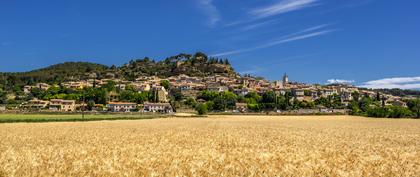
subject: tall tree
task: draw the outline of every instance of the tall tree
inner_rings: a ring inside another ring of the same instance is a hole
[[[160,83],[161,87],[162,86],[167,90],[171,89],[170,88],[170,82],[167,80],[162,80]]]
[[[420,98],[416,98],[418,99],[410,100],[408,101],[407,105],[411,111],[415,113],[416,114],[416,118],[420,118]]]

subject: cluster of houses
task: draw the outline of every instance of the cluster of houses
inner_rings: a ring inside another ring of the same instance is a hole
[[[143,112],[164,113],[172,113],[173,111],[172,106],[168,103],[147,103],[141,104],[126,102],[110,102],[105,105],[100,105],[96,104],[94,107],[94,111],[99,111],[122,112]],[[59,112],[67,112],[82,111],[82,109],[86,109],[87,104],[76,104],[75,100],[52,99],[49,101],[34,99],[22,105],[22,109],[35,110],[37,111],[44,110]]]
[[[111,78],[103,79],[91,79],[79,81],[64,82],[62,86],[73,89],[81,89],[89,87],[100,86],[112,81],[116,83],[116,87],[123,90],[129,86],[139,92],[150,91],[154,91],[158,99],[155,103],[147,103],[140,105],[134,103],[118,102],[118,93],[110,93],[110,99],[108,105],[95,105],[96,109],[104,111],[121,112],[141,111],[148,112],[171,112],[173,111],[168,99],[168,92],[161,84],[162,80],[168,80],[172,88],[179,89],[184,96],[196,98],[201,91],[205,90],[217,92],[231,91],[238,95],[245,95],[251,92],[263,93],[269,91],[273,91],[279,95],[284,95],[287,93],[291,93],[292,98],[301,101],[313,101],[322,97],[326,97],[334,95],[340,96],[344,106],[353,100],[354,92],[358,92],[361,95],[368,95],[374,98],[377,93],[370,90],[363,90],[353,86],[345,85],[333,85],[325,86],[290,82],[286,73],[281,80],[272,82],[264,79],[259,79],[252,77],[248,77],[221,75],[214,75],[206,77],[192,77],[185,75],[181,75],[165,78],[161,78],[154,76],[145,76],[139,77],[134,81],[129,81]],[[47,109],[53,111],[75,111],[81,106],[73,100],[63,100],[56,99],[48,101],[38,100],[31,100],[22,107],[33,109]],[[402,106],[406,106],[401,97],[389,95],[383,95],[386,99],[388,104],[392,104]],[[48,90],[51,86],[44,83],[39,83],[33,86],[24,86],[24,93],[30,93],[32,88],[37,88],[43,90]],[[246,104],[241,103],[237,103],[237,109],[241,111],[246,110]]]

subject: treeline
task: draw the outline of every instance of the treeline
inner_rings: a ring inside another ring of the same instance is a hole
[[[0,88],[5,91],[12,92],[23,86],[28,85],[33,85],[39,83],[58,84],[65,81],[72,80],[87,79],[88,77],[87,73],[95,73],[99,75],[103,74],[109,69],[107,66],[99,64],[84,62],[67,62],[61,64],[53,65],[45,68],[32,71],[28,72],[14,73],[0,73]]]
[[[254,112],[282,110],[290,110],[307,109],[324,108],[341,109],[346,107],[341,103],[340,97],[336,95],[330,96],[326,98],[321,98],[314,101],[305,101],[307,100],[299,101],[298,99],[294,99],[291,92],[287,92],[283,95],[277,95],[274,91],[269,91],[262,94],[261,95],[255,92],[251,92],[243,96],[237,95],[233,93],[228,91],[222,92],[202,91],[197,98],[199,100],[204,100],[206,103],[196,103],[194,99],[187,102],[199,110],[196,111],[202,112],[211,111],[220,111],[231,110],[235,109],[236,103],[246,103],[248,109]]]
[[[394,88],[396,89],[376,89],[376,91],[383,93],[392,95],[397,96],[403,97],[408,96],[420,96],[420,91],[418,90],[406,90],[400,89]]]
[[[324,108],[335,109],[349,109],[353,115],[359,115],[372,117],[389,118],[420,118],[420,99],[406,100],[408,107],[402,106],[386,105],[383,97],[379,96],[372,98],[367,95],[361,95],[357,92],[353,93],[355,99],[347,105],[343,104],[340,96],[336,95],[332,95],[327,97],[321,97],[313,101],[300,101],[292,96],[291,92],[286,92],[285,95],[278,95],[271,91],[263,93],[261,95],[254,92],[251,92],[244,96],[240,96],[228,91],[224,92],[218,92],[204,91],[196,98],[199,100],[204,100],[204,103],[197,103],[195,99],[191,98],[187,99],[186,104],[190,105],[196,109],[201,114],[205,114],[210,111],[222,111],[235,109],[235,103],[246,103],[247,107],[250,111],[256,112],[282,110],[314,109],[320,109]]]
[[[348,108],[351,110],[351,114],[371,117],[384,118],[408,118],[412,117],[416,118],[420,118],[420,99],[405,100],[407,101],[407,107],[404,106],[386,105],[386,98],[380,96],[379,91],[375,98],[372,98],[366,95],[359,95],[357,92],[353,93],[354,97],[353,101],[349,104]]]

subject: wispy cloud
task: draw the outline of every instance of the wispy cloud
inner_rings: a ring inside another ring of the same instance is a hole
[[[301,32],[300,32],[287,35],[277,40],[273,41],[254,47],[241,49],[218,53],[211,55],[212,56],[217,57],[229,55],[242,53],[270,47],[285,43],[311,38],[327,34],[335,31],[337,30],[325,30],[312,32],[313,30],[320,29],[312,27],[312,30],[306,31],[311,33],[301,34]],[[296,35],[296,34],[300,34],[301,35]]]
[[[318,0],[281,0],[278,2],[270,6],[267,6],[253,9],[247,12],[250,17],[240,20],[231,22],[224,25],[225,27],[229,27],[236,26],[249,23],[253,23],[260,20],[264,18],[273,16],[303,9],[309,7],[319,5]],[[258,24],[260,23],[255,23]]]
[[[213,3],[213,0],[198,0],[198,3],[200,7],[203,11],[207,17],[208,18],[207,25],[211,27],[213,27],[221,20],[221,16],[218,9],[217,8]]]
[[[244,31],[252,30],[257,28],[261,28],[260,27],[274,24],[278,22],[278,20],[267,20],[269,21],[265,21],[251,24],[245,26],[241,28]]]
[[[327,84],[351,84],[355,82],[354,80],[350,80],[338,79],[329,79],[328,81],[327,79]]]
[[[394,88],[407,89],[420,89],[420,77],[397,77],[393,78],[387,78],[376,80],[369,81],[364,83],[360,86],[358,87],[371,88],[375,89],[380,88],[386,88],[390,89]]]
[[[316,0],[283,0],[275,4],[265,7],[255,9],[249,12],[249,14],[254,16],[257,18],[261,18],[268,17],[285,13],[298,10],[312,6],[317,5],[314,3],[318,1]]]

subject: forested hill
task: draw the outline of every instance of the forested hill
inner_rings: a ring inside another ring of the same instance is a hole
[[[59,64],[53,65],[48,67],[27,72],[2,73],[0,73],[0,84],[9,86],[13,86],[30,85],[41,82],[48,83],[57,83],[73,79],[85,77],[85,73],[96,72],[102,73],[106,71],[109,67],[104,65],[86,62],[67,62]]]
[[[203,53],[199,52],[193,55],[187,54],[181,54],[158,61],[146,57],[142,59],[138,59],[132,60],[120,67],[114,66],[107,66],[100,64],[85,62],[67,62],[50,66],[45,68],[35,70],[27,72],[7,73],[0,73],[0,89],[7,90],[13,89],[13,87],[21,87],[25,85],[32,85],[36,83],[43,83],[56,84],[67,81],[91,78],[92,74],[99,79],[112,76],[120,79],[133,80],[139,76],[150,76],[154,75],[163,77],[167,77],[175,75],[184,74],[191,76],[206,76],[216,74],[237,75],[227,59],[212,58]]]

